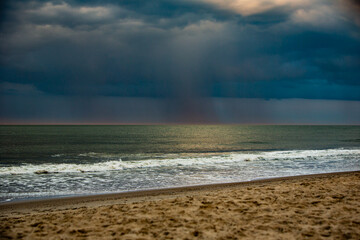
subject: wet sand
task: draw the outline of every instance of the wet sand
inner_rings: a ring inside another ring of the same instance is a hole
[[[0,204],[0,239],[14,239],[18,238],[31,239],[190,239],[327,239],[360,239],[360,172],[325,174],[272,179],[241,183],[221,184],[191,187],[143,191],[127,193],[43,200]]]

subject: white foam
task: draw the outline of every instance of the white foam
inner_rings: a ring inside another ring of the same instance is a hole
[[[64,156],[64,154],[54,154],[50,156],[53,157],[55,158]]]
[[[298,162],[304,162],[304,160],[313,162],[330,161],[328,160],[341,161],[347,159],[360,160],[360,149],[328,149],[326,150],[302,150],[280,151],[259,152],[239,153],[231,153],[219,155],[192,157],[184,157],[168,159],[154,159],[131,161],[122,161],[121,159],[94,163],[90,164],[70,164],[66,163],[56,164],[52,163],[46,164],[26,164],[18,166],[0,167],[0,175],[19,174],[54,173],[92,172],[119,171],[126,169],[143,168],[176,167],[200,167],[204,166],[209,167],[216,167],[221,168],[223,164],[230,164],[237,165],[262,163],[280,161],[282,165],[286,161],[291,161],[291,164],[296,164]],[[101,156],[101,154],[93,153],[92,152],[87,154]]]

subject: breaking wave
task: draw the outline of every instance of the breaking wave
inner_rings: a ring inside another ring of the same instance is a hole
[[[219,167],[230,164],[235,166],[265,162],[267,163],[277,161],[284,161],[296,165],[302,162],[309,162],[320,163],[323,161],[335,161],[340,163],[345,160],[360,160],[360,149],[329,149],[325,150],[302,150],[280,151],[251,152],[241,153],[221,153],[221,155],[214,155],[206,156],[200,155],[197,157],[183,157],[172,158],[125,161],[120,158],[116,159],[108,160],[109,154],[96,153],[90,152],[79,155],[84,156],[90,156],[103,157],[103,162],[81,164],[59,163],[33,164],[26,164],[18,166],[10,166],[0,167],[0,175],[21,174],[43,174],[54,173],[95,172],[118,171],[129,169],[133,169],[177,167]],[[60,154],[56,154],[52,157],[64,157]]]

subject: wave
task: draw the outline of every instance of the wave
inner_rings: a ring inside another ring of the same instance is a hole
[[[260,152],[232,153],[208,156],[199,155],[198,157],[182,157],[166,159],[152,159],[132,161],[124,161],[120,158],[115,160],[83,164],[58,163],[35,164],[26,164],[18,166],[14,166],[0,167],[0,175],[21,174],[77,173],[119,171],[130,169],[174,167],[200,167],[204,166],[211,167],[220,167],[224,164],[233,164],[238,165],[264,162],[283,161],[295,162],[304,161],[318,162],[321,161],[333,161],[356,160],[360,160],[360,149],[328,149],[326,150],[301,150],[279,151]],[[101,157],[101,154],[92,152],[82,155],[89,155]],[[110,156],[107,154],[103,154],[104,158],[105,156]],[[55,157],[62,157],[59,154]]]

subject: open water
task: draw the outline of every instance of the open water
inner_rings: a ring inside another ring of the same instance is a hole
[[[184,125],[124,126],[0,126],[0,201],[11,201],[25,199],[108,193],[227,182],[248,181],[258,179],[320,173],[360,170],[360,126],[260,126],[228,125]]]

